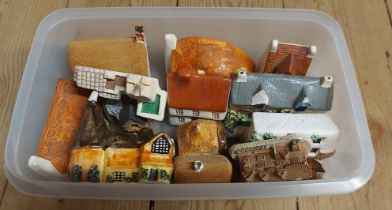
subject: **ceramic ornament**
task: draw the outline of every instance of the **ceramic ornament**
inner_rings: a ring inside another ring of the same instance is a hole
[[[266,181],[290,181],[314,179],[322,177],[324,170],[319,162],[313,159],[309,159],[308,155],[311,147],[308,141],[304,139],[305,137],[289,135],[287,136],[274,138],[263,142],[269,142],[268,144],[262,145],[249,143],[233,145],[230,151],[231,156],[235,155],[235,159],[238,163],[241,172],[240,176],[242,180],[247,182]]]
[[[267,73],[271,73],[292,75],[296,75],[305,76],[311,63],[313,58],[316,55],[317,49],[316,45],[306,46],[296,44],[279,42],[278,40],[274,39],[271,43],[267,51],[260,60],[260,67],[259,72]]]
[[[190,154],[186,155],[181,155],[175,158],[174,165],[174,183],[227,183],[231,181],[233,170],[230,161],[226,157],[222,155],[204,154]]]
[[[76,66],[74,73],[74,79],[78,87],[92,90],[97,91],[99,96],[105,98],[117,100],[121,99],[121,94],[126,94],[126,95],[139,101],[148,102],[154,101],[156,94],[160,91],[159,82],[156,78],[149,77],[135,74],[119,72],[110,70],[94,68],[83,66]]]
[[[155,136],[148,142],[141,147],[139,151],[141,152],[140,157],[140,177],[139,182],[144,183],[158,183],[167,184],[171,183],[172,176],[173,170],[173,159],[175,155],[175,147],[174,140],[165,133],[160,133]]]
[[[223,124],[221,122],[210,120],[205,120],[199,119],[183,124],[177,128],[177,135],[178,149],[179,155],[182,155],[196,153],[204,153],[219,154],[223,152],[225,148],[226,144],[226,137]]]
[[[306,136],[306,139],[311,146],[311,149],[308,155],[310,157],[314,157],[321,159],[328,157],[334,154],[337,146],[337,141],[339,134],[339,130],[330,117],[325,114],[301,114],[277,113],[255,112],[253,115],[252,125],[247,140],[260,141],[277,137],[284,136],[291,133],[298,133]]]
[[[66,80],[60,79],[57,84],[52,103],[49,111],[48,118],[43,130],[36,154],[31,156],[28,161],[29,168],[42,177],[51,180],[64,180],[67,174],[67,167],[70,151],[75,141],[75,140],[87,101],[87,97],[79,94],[78,89],[71,80]]]
[[[230,103],[232,108],[248,110],[255,109],[278,111],[303,111],[307,110],[320,111],[328,111],[332,108],[333,92],[333,79],[331,76],[319,77],[311,77],[295,76],[279,74],[255,73],[247,75],[248,74],[240,69],[237,74],[237,79],[233,80],[230,96]]]
[[[144,35],[144,27],[138,24],[135,28],[135,35],[131,37],[109,38],[105,37],[90,39],[72,41],[68,46],[68,60],[71,68],[74,72],[76,66],[85,66],[102,69],[112,69],[124,73],[139,74],[137,75],[150,76],[150,71],[147,47]]]
[[[166,46],[165,53],[165,58],[167,73],[168,103],[169,111],[169,123],[178,125],[191,120],[201,118],[219,120],[223,120],[225,116],[228,105],[231,86],[231,76],[238,68],[242,68],[249,72],[254,72],[254,65],[252,60],[240,50],[232,44],[227,41],[203,37],[186,37],[178,40],[174,34],[166,34],[165,39]]]

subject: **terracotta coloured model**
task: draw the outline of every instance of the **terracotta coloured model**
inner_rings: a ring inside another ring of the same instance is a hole
[[[270,73],[284,74],[293,75],[298,75],[305,76],[311,63],[313,58],[316,54],[317,50],[316,46],[312,45],[308,47],[300,45],[288,43],[283,43],[273,39],[270,47],[265,54],[261,59],[260,69],[259,72]]]
[[[230,153],[238,162],[240,168],[242,180],[249,182],[260,181],[277,181],[284,180],[288,181],[312,179],[321,178],[324,171],[319,163],[315,160],[308,160],[307,156],[310,150],[310,145],[307,140],[299,135],[290,135],[279,138],[276,138],[261,142],[261,144],[248,143],[235,145],[230,149]]]
[[[57,83],[57,85],[52,103],[44,129],[42,133],[36,155],[31,156],[28,162],[28,166],[35,172],[44,178],[51,179],[61,179],[65,177],[67,173],[67,166],[69,157],[69,153],[74,143],[76,135],[78,131],[80,122],[82,118],[85,107],[87,103],[87,97],[79,94],[78,89],[74,84],[73,81],[60,79]]]
[[[242,68],[249,72],[254,72],[254,65],[252,60],[246,55],[232,44],[225,41],[203,37],[188,37],[178,40],[174,34],[168,34],[165,36],[166,44],[165,55],[167,72],[168,90],[169,122],[176,125],[191,121],[194,118],[202,118],[218,120],[223,120],[226,113],[231,85],[230,77],[237,69]]]
[[[223,120],[225,116],[229,100],[229,96],[231,85],[231,80],[217,76],[204,76],[198,75],[190,76],[187,78],[181,78],[181,76],[173,72],[169,72],[167,77],[168,81],[168,99],[169,113],[170,117],[175,117],[202,118],[218,120]]]
[[[120,72],[136,74],[148,76],[150,71],[149,68],[148,54],[146,44],[144,40],[143,26],[139,25],[135,27],[135,37],[125,38],[100,38],[72,41],[68,47],[68,58],[71,69],[74,70],[76,66],[86,66],[96,68],[116,70]]]
[[[337,127],[329,116],[325,114],[318,114],[314,113],[302,114],[278,113],[254,112],[252,118],[252,124],[248,138],[248,140],[259,140],[261,141],[276,137],[284,136],[289,133],[300,133],[306,136],[309,144],[311,145],[311,150],[309,154],[309,157],[325,158],[331,156],[335,153],[339,131]]]
[[[231,181],[232,175],[232,167],[230,162],[225,156],[221,155],[217,155],[207,154],[209,155],[201,154],[189,154],[187,155],[181,155],[175,158],[174,167],[174,182],[177,183],[226,183]]]
[[[173,159],[175,155],[175,147],[174,140],[164,133],[160,133],[155,136],[148,142],[140,148],[140,171],[141,173],[139,182],[146,183],[163,183],[168,184],[171,182],[171,178],[173,171]]]
[[[251,58],[231,43],[222,40],[204,37],[186,37],[178,40],[174,34],[166,34],[165,38],[166,44],[165,56],[167,65],[167,72],[177,72],[186,67],[188,75],[217,75],[223,77],[230,78],[232,74],[236,72],[238,68],[244,67],[249,73],[254,71],[254,64]]]
[[[210,120],[205,120],[199,119],[179,126],[177,129],[177,135],[178,149],[179,155],[182,155],[198,153],[205,153],[218,154],[222,152],[225,148],[226,144],[226,138],[223,125],[221,122]]]
[[[256,73],[247,75],[245,71],[241,70],[237,73],[236,79],[232,83],[232,87],[230,95],[230,101],[231,107],[238,109],[250,109],[275,110],[279,111],[284,110],[289,110],[302,111],[306,110],[323,111],[328,111],[332,108],[333,92],[333,78],[330,76],[320,77],[322,78],[285,75],[278,74]]]

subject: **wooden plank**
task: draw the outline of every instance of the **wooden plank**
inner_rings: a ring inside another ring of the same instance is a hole
[[[54,1],[37,0],[25,1],[21,0],[19,1],[0,1],[0,86],[0,99],[0,119],[2,119],[2,123],[0,125],[0,144],[1,148],[5,147],[13,109],[23,71],[24,66],[31,44],[35,30],[41,19],[54,10],[65,7],[66,3],[66,0],[52,0]],[[0,172],[0,192],[2,196],[6,185],[6,179],[2,169]],[[2,157],[0,160],[0,165],[3,166],[4,162]],[[1,156],[4,157],[4,149],[1,149]]]
[[[178,2],[178,6],[181,7],[260,7],[277,8],[281,8],[283,5],[282,0],[179,0]]]
[[[154,210],[179,209],[247,209],[296,209],[297,199],[295,198],[283,198],[279,199],[259,199],[239,200],[217,201],[155,201],[154,206]],[[245,0],[231,0],[227,1],[217,0],[207,0],[197,1],[179,0],[179,6],[206,7],[271,7],[275,7],[279,8],[283,6],[282,1],[266,0],[259,1]]]
[[[335,17],[341,25],[345,33],[356,70],[357,76],[366,110],[376,156],[376,169],[370,182],[358,191],[351,194],[339,196],[331,196],[309,197],[299,199],[299,205],[300,209],[392,209],[392,204],[389,199],[392,195],[392,163],[390,160],[392,157],[392,142],[390,141],[392,134],[391,118],[392,120],[391,107],[392,97],[390,93],[392,90],[392,81],[389,79],[392,75],[391,67],[392,34],[388,12],[384,0],[362,1],[350,0],[346,1],[334,0],[335,1],[323,0],[310,1],[304,0],[285,0],[285,7],[296,8],[305,8],[318,9],[326,12]]]
[[[120,7],[124,7],[131,6],[138,7],[155,6],[153,7],[162,6],[176,6],[177,0],[69,0],[68,7]]]
[[[387,10],[389,17],[389,21],[392,28],[392,0],[384,0]]]
[[[105,210],[107,209],[114,210],[121,209],[144,210],[149,209],[149,201],[115,201],[93,200],[87,200],[65,199],[44,198],[40,198],[32,197],[25,195],[17,191],[13,186],[8,187],[0,209],[25,210],[31,210],[54,209],[58,210],[83,209]]]
[[[192,210],[196,209],[213,210],[226,210],[249,209],[296,209],[296,198],[284,198],[280,199],[260,199],[238,200],[230,200],[208,201],[155,201],[154,210],[170,210],[175,209]]]

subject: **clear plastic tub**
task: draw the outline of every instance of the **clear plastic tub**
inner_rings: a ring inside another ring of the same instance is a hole
[[[374,153],[361,97],[349,52],[341,29],[336,21],[324,13],[308,10],[266,9],[200,8],[93,8],[89,9],[67,9],[55,11],[43,20],[37,30],[25,69],[14,111],[5,152],[5,172],[10,182],[18,189],[26,194],[53,197],[112,199],[233,199],[259,197],[274,197],[348,193],[357,190],[369,180],[375,165]],[[234,43],[257,61],[272,39],[308,45],[315,44],[318,48],[318,52],[311,65],[309,75],[314,76],[332,75],[335,79],[335,92],[332,110],[328,113],[340,129],[336,156],[322,162],[327,172],[325,179],[318,180],[287,182],[207,184],[104,184],[60,182],[46,181],[34,174],[27,166],[28,157],[35,153],[51,102],[57,80],[61,78],[72,78],[67,61],[66,47],[69,42],[76,39],[98,37],[130,36],[135,24],[143,24],[149,48],[152,75],[161,79],[161,87],[165,87],[164,40],[164,33],[174,33],[179,37],[198,35],[225,39]]]

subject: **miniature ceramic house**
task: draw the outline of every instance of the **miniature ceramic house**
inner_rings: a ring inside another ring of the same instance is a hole
[[[187,68],[190,75],[216,75],[221,77],[230,78],[240,68],[244,68],[249,73],[254,71],[254,64],[251,58],[231,43],[223,40],[215,39],[204,37],[187,37],[177,40],[177,37],[173,34],[165,34],[165,52],[166,72],[175,72],[183,68]]]
[[[94,90],[98,92],[101,97],[118,100],[121,98],[121,94],[125,94],[132,98],[141,101],[150,102],[154,101],[157,93],[160,89],[159,85],[159,81],[155,78],[143,76],[135,74],[125,73],[103,69],[93,68],[82,66],[76,66],[74,73],[74,79],[78,87]]]
[[[168,81],[168,91],[169,121],[172,124],[180,124],[184,123],[192,118],[202,118],[218,120],[223,120],[225,116],[228,104],[231,85],[231,79],[223,78],[216,76],[205,76],[195,75],[188,78],[181,78],[181,76],[173,72],[169,72],[167,77]],[[181,121],[181,117],[189,118]]]
[[[181,155],[175,158],[174,165],[174,182],[177,183],[226,183],[231,181],[232,175],[232,167],[230,162],[224,155],[208,154],[188,154],[186,155]]]
[[[118,118],[114,117],[118,114],[117,106],[110,105],[110,106],[101,105],[97,103],[98,93],[94,91],[90,95],[88,104],[86,108],[76,140],[75,146],[71,151],[70,163],[68,168],[71,181],[107,182],[111,183],[118,182],[123,182],[127,183],[139,181],[140,155],[139,147],[151,139],[154,135],[153,131],[144,125],[130,120],[120,126]]]
[[[85,66],[103,69],[112,69],[119,72],[137,74],[146,76],[150,76],[148,53],[143,31],[143,26],[137,25],[135,28],[135,37],[113,38],[97,38],[86,40],[79,40],[71,42],[68,47],[68,58],[71,69],[74,70],[76,66]]]
[[[173,171],[173,159],[175,155],[175,147],[174,140],[164,133],[159,133],[143,146],[140,149],[140,173],[141,173],[139,182],[146,183],[165,183],[167,184],[171,182],[171,178]]]
[[[178,149],[179,155],[183,155],[197,153],[204,153],[217,154],[221,153],[224,149],[226,145],[226,138],[223,125],[221,122],[210,120],[203,120],[199,119],[179,126],[177,129],[177,135]]]
[[[82,66],[75,66],[74,79],[78,87],[80,87],[97,91],[99,96],[110,99],[118,100],[121,98],[121,94],[125,94],[129,97],[139,101],[137,115],[147,118],[162,121],[164,117],[164,112],[167,99],[167,95],[166,91],[160,89],[158,80],[155,78],[143,76],[135,74],[125,73],[102,69],[93,68]]]
[[[120,182],[131,183],[137,183],[139,179],[139,172],[140,166],[139,157],[140,153],[138,148],[120,148],[110,147],[105,150],[104,173],[105,182],[114,183]]]
[[[311,147],[310,153],[307,155],[310,157],[315,157],[319,159],[328,157],[334,154],[339,132],[337,127],[329,116],[325,114],[301,114],[277,113],[255,112],[252,118],[252,125],[249,133],[248,140],[252,139],[255,140],[264,140],[276,137],[284,136],[290,133],[299,133],[308,137],[307,139]]]
[[[223,120],[227,109],[231,84],[230,76],[239,68],[243,68],[246,72],[254,72],[254,66],[253,61],[246,55],[232,44],[222,40],[213,39],[201,37],[189,37],[178,40],[174,34],[167,34],[165,37],[166,42],[165,57],[167,76],[169,116],[170,114],[169,122],[176,125],[191,121],[194,118],[202,118],[218,120]]]
[[[91,182],[96,183],[103,182],[104,178],[104,160],[105,156],[104,151],[101,147],[97,146],[87,147],[75,148],[71,150],[69,163],[68,166],[68,176],[72,182]]]
[[[259,72],[270,73],[284,74],[293,75],[298,75],[305,76],[311,63],[313,58],[317,51],[317,47],[313,45],[308,47],[295,44],[278,42],[280,41],[274,39],[266,52],[261,59],[260,69]]]
[[[46,179],[60,180],[65,178],[67,173],[67,167],[70,151],[75,140],[87,101],[87,97],[79,94],[78,89],[71,80],[58,80],[55,92],[51,107],[48,115],[48,119],[45,125],[36,154],[29,157],[28,165],[34,172]]]
[[[239,71],[236,78],[232,83],[232,87],[230,95],[230,102],[232,107],[240,109],[262,108],[264,110],[275,110],[279,111],[286,110],[304,111],[304,110],[327,111],[331,109],[333,97],[333,79],[331,76],[327,76],[319,78],[315,77],[309,77],[274,74],[263,73],[265,74],[256,73],[248,75],[243,71]]]
[[[233,145],[230,149],[230,153],[238,162],[240,168],[242,180],[249,182],[259,181],[302,180],[320,178],[324,171],[318,161],[306,158],[311,148],[308,142],[302,135],[287,135],[287,136],[275,138],[265,141]]]

